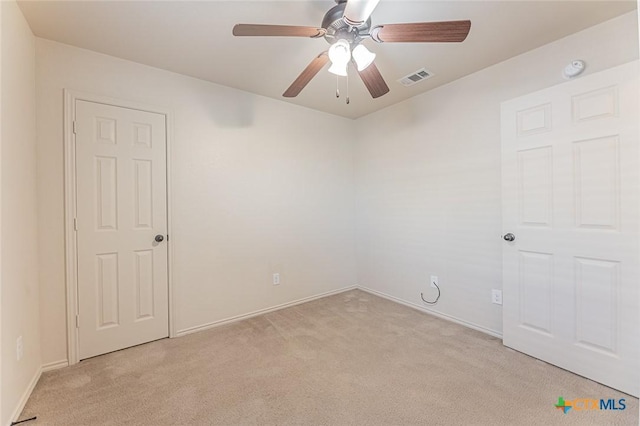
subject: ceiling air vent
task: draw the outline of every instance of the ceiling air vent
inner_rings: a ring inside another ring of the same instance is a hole
[[[405,86],[410,86],[427,79],[433,76],[434,74],[424,68],[419,70],[402,78],[396,81]]]

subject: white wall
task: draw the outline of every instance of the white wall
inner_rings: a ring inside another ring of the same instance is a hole
[[[38,152],[38,172],[41,236],[40,241],[41,325],[44,363],[66,360],[63,210],[63,162],[62,125],[63,87],[169,108],[174,111],[174,134],[170,156],[173,229],[170,240],[174,250],[173,272],[177,331],[185,330],[227,318],[356,284],[354,229],[353,123],[349,120],[138,64],[38,38],[37,42]],[[271,272],[281,272],[282,284],[276,287],[271,284]]]
[[[8,424],[39,372],[41,364],[39,320],[37,228],[36,167],[36,149],[35,62],[35,39],[15,1],[2,1],[1,5],[2,59],[1,92],[1,149],[0,153],[1,187],[0,243],[2,248],[1,331],[1,386],[0,425]],[[16,339],[22,335],[24,344],[24,357],[18,362],[16,356]]]
[[[490,303],[490,290],[502,288],[501,261],[502,239],[501,206],[500,102],[562,82],[561,69],[573,59],[583,59],[588,63],[587,74],[638,59],[637,14],[632,12],[511,59],[424,94],[360,119],[356,123],[359,137],[356,149],[356,209],[358,281],[360,285],[414,304],[425,306],[420,299],[420,291],[432,298],[436,295],[429,287],[429,275],[438,275],[443,295],[437,305],[429,309],[497,334],[502,332],[502,307]]]

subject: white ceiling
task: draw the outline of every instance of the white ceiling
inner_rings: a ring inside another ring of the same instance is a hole
[[[372,16],[373,24],[469,19],[473,22],[466,42],[455,44],[398,43],[378,44],[368,41],[367,46],[378,55],[376,63],[392,91],[379,99],[372,99],[355,73],[349,78],[351,105],[335,98],[336,77],[323,69],[297,98],[289,100],[280,96],[313,58],[329,46],[324,39],[253,37],[232,37],[231,30],[235,23],[260,23],[319,26],[325,12],[335,4],[332,0],[314,1],[108,1],[20,1],[20,7],[36,36],[88,49],[346,117],[356,118],[393,104],[529,50],[632,10],[636,7],[636,1],[408,1],[382,0]],[[404,87],[395,80],[423,67],[436,74],[433,78],[410,87]],[[341,92],[346,89],[343,78]]]

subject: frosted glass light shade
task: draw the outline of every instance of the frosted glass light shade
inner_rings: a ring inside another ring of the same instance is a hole
[[[333,64],[347,64],[351,58],[351,54],[349,42],[343,39],[340,39],[330,47],[328,52],[329,58]]]
[[[339,76],[347,76],[347,63],[342,64],[334,63],[333,63],[328,70],[329,72]]]
[[[362,71],[372,64],[377,54],[370,52],[364,45],[360,44],[355,47],[352,53],[353,58],[356,63],[358,71]]]

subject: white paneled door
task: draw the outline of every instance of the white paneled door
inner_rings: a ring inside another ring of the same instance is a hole
[[[502,104],[503,258],[503,339],[505,345],[637,397],[640,393],[640,342],[638,338],[639,285],[639,210],[638,63],[634,62],[558,85]]]
[[[79,356],[83,359],[168,336],[167,203],[166,176],[166,128],[164,115],[92,102],[77,100],[75,122],[77,225],[77,234]]]

